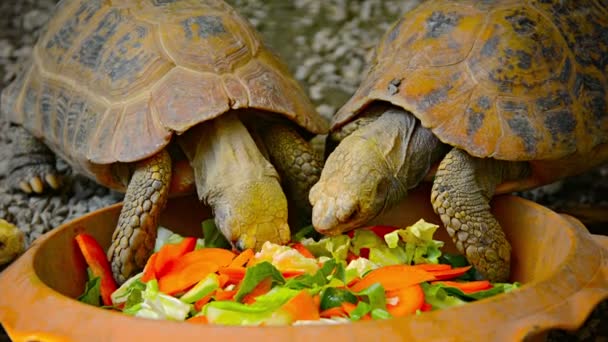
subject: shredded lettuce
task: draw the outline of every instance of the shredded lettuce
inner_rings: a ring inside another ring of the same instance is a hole
[[[154,319],[179,320],[184,321],[190,312],[190,305],[189,305],[174,297],[160,292],[158,286],[158,282],[154,279],[147,282],[145,290],[141,294],[142,301],[124,310],[123,312],[139,317]]]
[[[299,241],[316,257],[327,257],[339,260],[346,260],[351,242],[348,235],[339,235],[335,236],[328,236],[316,241],[312,238],[306,238]]]
[[[280,271],[303,271],[307,273],[314,273],[320,268],[315,260],[304,256],[296,250],[290,247],[276,244],[267,241],[262,246],[261,250],[255,254],[255,263],[264,262],[269,262]]]
[[[437,264],[441,255],[440,249],[445,244],[441,241],[433,240],[433,235],[439,226],[435,224],[429,223],[422,219],[404,229],[399,229],[385,235],[384,238],[387,245],[390,249],[400,249],[402,247],[405,253],[405,259],[403,263],[408,264],[417,264],[426,263]]]

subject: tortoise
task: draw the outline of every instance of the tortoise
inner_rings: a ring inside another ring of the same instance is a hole
[[[125,192],[123,207],[107,253],[116,280],[122,282],[143,267],[153,248],[159,216],[169,195],[196,191],[201,201],[211,207],[217,226],[236,249],[259,248],[265,242],[286,243],[290,238],[290,223],[310,219],[311,208],[307,199],[309,189],[319,177],[322,160],[312,149],[309,139],[328,130],[328,121],[320,116],[284,63],[264,43],[248,22],[224,1],[155,0],[87,1],[65,0],[58,4],[54,15],[34,48],[29,67],[2,93],[2,111],[11,123],[17,140],[9,182],[26,192],[38,193],[60,187],[61,179],[54,167],[54,153],[64,159],[78,172],[109,188]]]
[[[432,181],[431,203],[456,246],[485,277],[494,281],[506,281],[510,275],[511,247],[500,225],[491,213],[490,201],[493,195],[528,189],[585,171],[608,160],[608,77],[608,9],[605,2],[589,1],[468,1],[427,1],[405,14],[389,28],[376,48],[363,80],[354,94],[333,116],[327,143],[328,155],[320,179],[311,189],[309,198],[313,207],[313,225],[317,231],[332,235],[361,226],[406,196],[409,190],[427,181]]]
[[[0,266],[9,263],[22,254],[25,248],[25,236],[24,232],[14,225],[3,219],[0,219]]]

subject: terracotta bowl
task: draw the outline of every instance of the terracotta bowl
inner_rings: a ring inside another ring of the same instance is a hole
[[[208,337],[224,342],[230,340],[246,341],[265,340],[297,341],[340,340],[393,340],[456,341],[463,340],[512,341],[541,336],[550,328],[577,329],[597,303],[608,297],[608,238],[589,234],[581,223],[570,217],[560,215],[532,202],[513,196],[501,196],[494,199],[492,207],[513,246],[512,280],[525,284],[517,291],[453,308],[426,313],[419,316],[381,321],[368,321],[338,325],[283,327],[227,327],[135,318],[83,304],[74,299],[83,291],[86,275],[84,264],[72,239],[78,232],[85,231],[93,235],[107,248],[121,208],[119,204],[95,212],[65,224],[38,239],[27,252],[0,274],[0,322],[14,341],[187,341]],[[163,215],[161,224],[182,234],[199,235],[201,220],[210,214],[191,197],[171,199]],[[411,194],[409,198],[377,221],[386,224],[407,225],[421,218],[441,224],[429,205],[429,188],[423,188]],[[445,248],[454,249],[450,241]]]

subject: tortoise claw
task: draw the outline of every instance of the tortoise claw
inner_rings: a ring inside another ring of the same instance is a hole
[[[29,183],[24,181],[20,182],[19,183],[19,187],[23,192],[28,194],[32,193],[32,189]]]
[[[47,184],[52,188],[56,190],[58,190],[61,185],[61,181],[60,179],[57,175],[53,174],[46,174],[44,178]]]
[[[40,177],[36,176],[34,177],[32,177],[29,181],[31,188],[35,193],[40,194],[42,193],[44,189],[44,185]]]

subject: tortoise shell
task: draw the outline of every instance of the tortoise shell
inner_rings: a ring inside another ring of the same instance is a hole
[[[351,120],[373,101],[386,101],[410,111],[443,142],[462,149],[477,157],[530,161],[547,181],[608,158],[608,94],[608,9],[604,1],[470,1],[427,1],[408,13],[389,29],[376,49],[365,79],[354,95],[333,117],[332,126],[334,130]]]
[[[197,124],[214,118],[231,109],[252,108],[279,114],[291,120],[308,132],[324,133],[327,123],[317,113],[305,93],[289,73],[287,69],[263,44],[248,22],[222,1],[156,0],[85,1],[65,0],[59,3],[55,13],[34,49],[28,69],[3,92],[3,111],[9,120],[23,126],[78,169],[94,177],[103,184],[111,186],[105,165],[117,162],[133,162],[157,153],[168,144],[175,133],[180,134]]]

